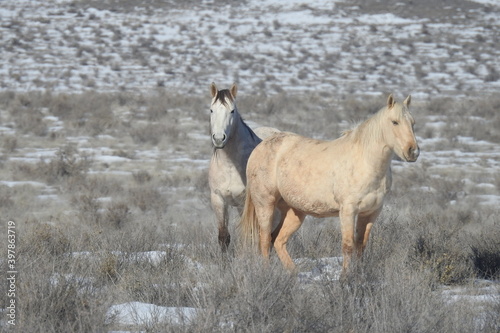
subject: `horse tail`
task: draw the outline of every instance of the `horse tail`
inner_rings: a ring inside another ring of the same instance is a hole
[[[256,247],[260,229],[256,215],[255,208],[250,193],[247,187],[247,191],[243,210],[239,225],[241,232],[242,245],[246,248],[252,247]]]

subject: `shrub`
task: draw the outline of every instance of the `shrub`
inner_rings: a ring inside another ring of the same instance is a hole
[[[144,170],[139,170],[141,171],[135,172],[133,174],[133,179],[139,184],[143,184],[148,182],[151,181],[152,177],[150,173],[148,171]]]
[[[7,152],[12,152],[17,149],[18,143],[17,138],[14,136],[4,136],[3,139],[2,148]]]
[[[41,332],[96,332],[104,330],[104,316],[106,312],[106,302],[99,298],[99,294],[96,289],[91,287],[85,278],[58,275],[46,269],[41,268],[36,274],[23,274],[19,282],[18,294],[19,300],[19,319],[16,326],[20,331]]]
[[[10,111],[11,115],[15,117],[16,128],[20,130],[24,134],[31,133],[37,136],[46,136],[48,132],[47,126],[43,120],[43,116],[39,109],[36,108],[31,105],[25,105],[16,104],[11,106]]]
[[[500,278],[500,229],[497,227],[487,233],[481,233],[479,237],[474,237],[469,240],[471,252],[471,260],[473,263],[474,271],[479,278],[496,280]]]
[[[49,184],[57,184],[70,179],[79,179],[84,178],[92,162],[91,158],[84,154],[80,154],[74,145],[67,145],[59,148],[53,158],[48,161],[42,160],[33,167],[28,165],[24,165],[21,170],[29,176],[39,179],[45,180]]]
[[[437,282],[444,284],[452,284],[461,283],[472,276],[471,269],[471,264],[467,250],[462,247],[459,240],[457,228],[449,229],[445,226],[441,227],[436,223],[434,218],[430,216],[430,219],[422,222],[429,225],[417,231],[411,246],[411,250],[409,255],[410,263],[414,264],[417,269],[422,269],[431,271]]]
[[[132,138],[136,144],[143,144],[148,143],[154,145],[158,145],[164,135],[167,131],[165,126],[161,124],[148,124],[141,127],[133,129],[129,132]]]
[[[88,225],[100,225],[102,219],[101,208],[101,204],[97,197],[92,193],[85,193],[81,194],[75,194],[71,201],[72,205],[76,208],[78,217],[81,223]]]

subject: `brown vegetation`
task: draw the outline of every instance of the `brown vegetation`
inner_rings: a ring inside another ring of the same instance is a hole
[[[0,184],[0,206],[3,224],[9,219],[16,221],[18,229],[18,270],[19,330],[28,332],[104,332],[112,330],[131,330],[193,332],[219,331],[224,332],[336,332],[411,332],[434,331],[446,332],[499,331],[500,300],[491,297],[499,288],[493,281],[500,279],[500,224],[495,208],[481,203],[476,183],[493,183],[487,194],[500,195],[498,177],[488,172],[491,161],[467,167],[452,159],[446,168],[432,159],[433,153],[459,149],[481,153],[484,149],[458,140],[457,136],[469,136],[477,140],[497,142],[498,98],[494,96],[480,100],[447,100],[415,101],[416,132],[432,140],[422,146],[422,161],[410,166],[397,165],[394,171],[393,192],[375,226],[364,260],[344,284],[322,271],[315,260],[340,255],[340,233],[337,219],[308,220],[290,242],[289,249],[293,258],[307,258],[298,266],[301,273],[313,272],[315,279],[292,275],[283,270],[275,255],[268,268],[260,260],[234,251],[227,257],[222,257],[216,240],[214,219],[207,200],[206,170],[211,151],[209,139],[204,140],[209,116],[199,111],[205,100],[186,101],[182,96],[165,94],[151,97],[122,94],[104,95],[99,94],[71,95],[3,93],[0,97],[1,121],[16,131],[2,136],[1,181],[18,181],[13,185]],[[372,112],[370,105],[380,105],[386,96],[361,99],[333,99],[326,94],[299,96],[283,93],[273,96],[241,96],[239,107],[247,119],[321,138],[336,138],[355,119],[362,119]],[[201,310],[195,320],[182,327],[160,321],[139,327],[125,327],[105,314],[110,305],[134,301],[172,307],[194,307]],[[435,115],[446,116],[446,126],[432,127],[426,124]],[[62,124],[55,135],[47,135],[51,131],[48,116],[58,117]],[[94,112],[82,111],[82,100],[91,101]],[[162,110],[159,98],[176,108]],[[174,120],[177,134],[165,133]],[[22,118],[17,113],[19,108],[30,109]],[[480,301],[470,296],[487,294]],[[450,293],[462,294],[458,302]],[[36,155],[40,150],[53,153]],[[6,306],[4,297],[0,307]]]

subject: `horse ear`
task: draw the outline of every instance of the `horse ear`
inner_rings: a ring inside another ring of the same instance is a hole
[[[216,96],[218,92],[217,88],[214,82],[212,82],[210,87],[211,91],[211,94],[213,98],[216,97]]]
[[[408,108],[409,108],[411,101],[411,95],[407,95],[409,96],[404,100],[403,104]]]
[[[235,98],[236,98],[237,93],[238,89],[236,83],[233,83],[233,84],[230,89],[230,92],[234,99]]]
[[[387,101],[387,106],[388,108],[392,108],[396,102],[395,101],[395,100],[393,96],[393,94],[390,94]]]

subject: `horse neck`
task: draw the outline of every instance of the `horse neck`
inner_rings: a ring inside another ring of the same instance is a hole
[[[380,123],[382,114],[379,112],[356,128],[353,133],[355,139],[361,146],[363,153],[363,157],[372,164],[375,168],[386,169],[390,167],[391,162],[393,155],[393,151],[389,147],[386,142],[382,128]]]
[[[236,165],[240,173],[245,173],[246,168],[246,164],[250,155],[253,150],[261,141],[261,140],[244,122],[242,118],[238,115],[235,125],[227,144],[221,151],[232,163]]]

